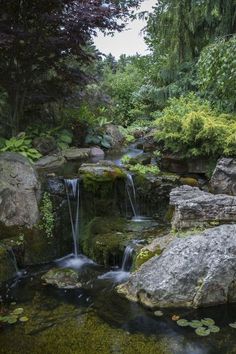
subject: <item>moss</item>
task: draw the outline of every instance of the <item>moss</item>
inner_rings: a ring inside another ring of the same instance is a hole
[[[180,177],[180,182],[184,185],[193,186],[191,187],[196,187],[198,186],[198,182],[197,179],[189,177],[182,177],[181,179]]]
[[[83,253],[98,263],[106,265],[112,264],[112,260],[117,259],[121,259],[123,254],[124,248],[126,244],[129,237],[125,231],[125,220],[121,218],[108,218],[96,217],[91,221],[89,222],[81,236]]]
[[[100,353],[104,354],[119,353],[133,354],[133,353],[166,354],[170,354],[171,352],[168,341],[163,339],[158,339],[153,336],[149,336],[139,333],[129,333],[121,328],[112,327],[101,319],[92,311],[85,313],[76,307],[66,304],[55,307],[50,306],[50,312],[42,308],[41,304],[35,304],[35,308],[24,306],[24,312],[30,320],[24,324],[15,325],[14,330],[1,332],[0,335],[1,347],[5,353],[41,354],[45,353],[45,347],[47,353],[74,354],[89,354]]]
[[[46,191],[43,195],[40,206],[41,218],[39,225],[38,224],[39,229],[44,231],[47,238],[49,238],[49,239],[53,237],[53,233],[55,224],[55,220],[53,210],[53,204],[51,200],[50,196]]]
[[[175,209],[173,206],[169,206],[168,210],[167,211],[165,216],[165,220],[169,223],[170,223],[173,217]]]
[[[24,231],[24,244],[25,244],[24,263],[26,265],[30,265],[46,263],[55,259],[58,255],[58,246],[55,238],[48,239],[45,234],[42,233],[45,232],[36,228],[32,228],[34,229],[29,229]]]
[[[151,251],[147,249],[141,249],[141,251],[136,255],[134,265],[134,269],[136,270],[143,264],[153,257],[162,253],[162,250],[158,248],[158,249],[154,250],[156,251]]]
[[[123,179],[127,178],[125,172],[121,169],[117,167],[116,167],[111,170],[104,170],[104,172],[100,175],[95,173],[89,172],[84,172],[82,175],[83,185],[85,190],[95,192],[102,186],[100,185],[106,183],[107,189],[110,189],[114,182],[118,179]]]

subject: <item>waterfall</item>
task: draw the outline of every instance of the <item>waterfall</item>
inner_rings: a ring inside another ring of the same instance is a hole
[[[79,183],[79,179],[64,179],[65,188],[67,197],[68,205],[70,220],[73,239],[74,251],[74,255],[77,259],[78,255],[78,248],[79,228],[79,218],[80,196]],[[76,208],[74,216],[73,214],[72,205],[71,201],[72,199],[76,201]]]
[[[127,273],[130,269],[132,265],[132,261],[134,249],[129,245],[125,248],[125,249],[122,261],[122,265],[121,270],[123,271],[127,271]]]
[[[126,186],[126,190],[129,200],[132,210],[134,218],[135,217],[137,217],[137,203],[136,192],[134,183],[132,174],[128,173],[127,172]]]
[[[16,274],[19,274],[20,273],[16,259],[13,249],[10,247],[5,248],[7,249],[10,259],[15,269]]]

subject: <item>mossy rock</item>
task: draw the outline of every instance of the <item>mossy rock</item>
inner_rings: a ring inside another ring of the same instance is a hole
[[[134,269],[136,270],[142,266],[140,265],[142,265],[146,262],[153,257],[162,253],[162,251],[161,249],[157,249],[154,251],[153,251],[146,249],[141,249],[141,251],[136,255],[134,263]]]
[[[125,229],[126,224],[126,220],[119,218],[108,218],[96,217],[89,222],[82,233],[81,237],[82,249],[84,254],[100,264],[106,265],[114,265],[113,262],[117,262],[121,261],[124,249],[129,239],[129,235]]]
[[[24,231],[24,243],[25,247],[24,262],[25,265],[30,265],[41,264],[49,262],[53,260],[59,256],[59,246],[55,237],[48,238],[44,231],[37,228],[32,228],[34,229],[29,229]]]
[[[59,288],[66,289],[77,288],[81,288],[82,286],[78,279],[78,275],[76,271],[72,269],[66,268],[61,268],[63,269],[57,268],[53,268],[43,275],[41,278],[46,284],[55,286]]]
[[[199,183],[198,185],[198,180],[194,178],[190,177],[184,177],[180,178],[180,180],[181,184],[186,185],[193,187],[198,187]]]

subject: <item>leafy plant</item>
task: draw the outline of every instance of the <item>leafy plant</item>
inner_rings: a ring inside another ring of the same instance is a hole
[[[111,136],[104,133],[100,130],[101,131],[92,128],[91,127],[87,136],[86,135],[85,143],[87,144],[91,144],[98,145],[104,148],[108,149],[112,147],[113,140]]]
[[[42,156],[37,150],[32,147],[32,140],[27,137],[23,132],[16,137],[12,137],[12,138],[8,140],[2,141],[0,151],[3,152],[9,151],[10,152],[16,152],[21,154],[26,157],[32,162],[37,160]]]
[[[151,174],[156,175],[160,173],[160,169],[156,166],[152,165],[146,165],[136,164],[134,165],[130,165],[126,166],[130,171],[139,174],[137,175],[145,176],[149,174]]]
[[[47,192],[45,192],[42,199],[40,209],[42,218],[40,223],[39,228],[44,231],[46,235],[49,239],[53,237],[53,233],[55,222],[55,221],[53,213],[53,206],[50,196]]]
[[[188,326],[194,329],[195,329],[195,333],[200,336],[207,336],[211,334],[209,333],[217,333],[221,330],[220,329],[219,327],[215,325],[215,321],[213,319],[209,318],[205,318],[200,320],[195,320],[189,321],[185,319],[181,319],[177,321],[177,324],[181,327],[188,327]]]

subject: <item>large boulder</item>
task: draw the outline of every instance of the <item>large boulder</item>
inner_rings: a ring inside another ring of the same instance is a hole
[[[236,225],[223,225],[218,227],[210,229],[204,232],[184,238],[178,238],[172,242],[160,256],[155,256],[141,266],[139,270],[130,277],[129,281],[118,288],[119,293],[123,294],[128,298],[151,308],[156,307],[203,307],[236,302]]]
[[[172,227],[175,229],[183,229],[192,228],[200,226],[213,226],[222,223],[236,222],[236,197],[222,194],[216,195],[202,191],[198,187],[183,186],[173,189],[170,194],[170,204],[174,209],[174,213],[172,221]]]
[[[0,223],[5,227],[15,227],[13,226],[31,228],[39,221],[39,211],[38,204],[40,196],[40,183],[34,168],[27,158],[19,154],[9,152],[0,154]],[[0,238],[3,237],[0,229]]]
[[[113,124],[107,124],[105,127],[105,134],[109,135],[112,139],[112,148],[115,149],[120,149],[121,147],[124,143],[125,139],[118,126],[117,126]]]
[[[212,176],[210,183],[212,190],[216,193],[220,193],[232,195],[236,196],[236,159],[234,158],[223,158],[218,161],[215,169]]]

